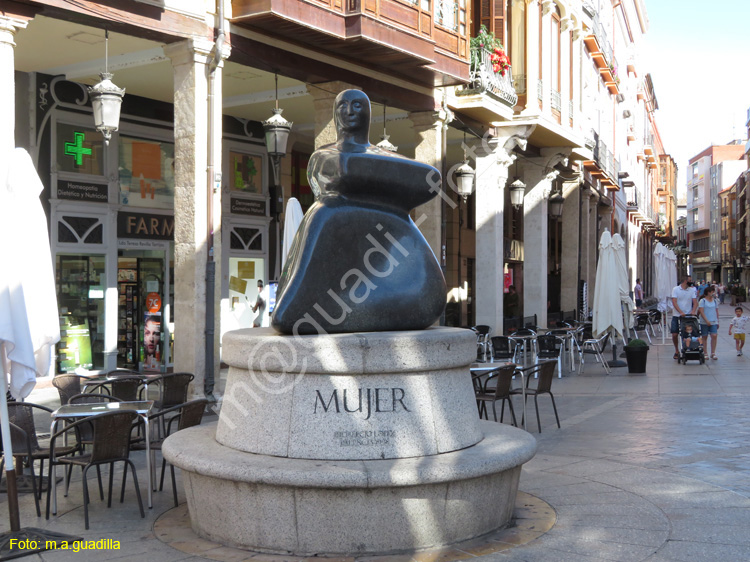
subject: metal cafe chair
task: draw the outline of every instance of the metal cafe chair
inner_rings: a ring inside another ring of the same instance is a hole
[[[41,498],[43,484],[44,462],[49,456],[50,448],[40,446],[36,430],[36,425],[34,419],[35,412],[43,412],[48,415],[52,413],[51,409],[44,406],[28,402],[11,402],[7,404],[9,422],[13,424],[18,428],[19,432],[12,432],[11,438],[14,456],[25,457],[29,460],[29,464],[32,468],[32,488],[36,498]],[[76,440],[76,444],[59,448],[60,455],[68,455],[80,451],[80,446]],[[33,473],[33,463],[36,459],[40,461],[40,470],[37,484],[35,484],[36,477]],[[0,464],[0,473],[1,475],[5,459]]]
[[[554,377],[555,361],[546,361],[523,370],[526,374],[526,381],[525,398],[533,395],[539,433],[541,433],[541,425],[538,404],[538,396],[545,394],[549,395],[551,399],[558,428],[561,428],[560,422],[554,397],[551,391],[551,384]],[[520,388],[511,390],[510,395],[521,395],[523,391]],[[532,374],[534,374],[537,382],[535,387],[531,387]]]
[[[200,425],[208,400],[206,399],[197,399],[158,412],[149,416],[149,421],[163,421],[167,415],[176,414],[168,419],[164,436],[158,439],[152,439],[150,443],[150,455],[155,451],[160,451],[164,440],[173,433],[173,426],[176,422],[175,432],[195,426]],[[170,464],[172,487],[175,507],[178,506],[176,483],[174,467]],[[165,472],[167,461],[162,456],[162,462],[159,487],[160,492],[163,488]],[[136,441],[131,441],[131,449],[139,449],[145,447],[145,440],[141,438]],[[156,467],[153,461],[150,466]]]
[[[127,477],[127,468],[131,467],[141,517],[145,518],[135,466],[129,458],[131,429],[139,414],[133,411],[112,411],[93,416],[71,423],[53,434],[50,441],[49,472],[49,481],[53,482],[53,469],[55,465],[81,466],[84,504],[85,529],[89,529],[89,516],[88,512],[89,496],[87,480],[87,472],[92,466],[97,467],[102,464],[110,464],[107,508],[111,507],[114,467],[114,462],[124,462],[124,468],[120,502],[123,504]],[[91,451],[80,456],[60,456],[56,444],[57,440],[72,430],[78,431],[85,424],[90,424],[93,429],[93,437]],[[50,484],[47,495],[46,518],[49,519],[51,496],[54,485]]]
[[[640,330],[644,332],[650,344],[651,342],[651,338],[649,332],[650,323],[648,314],[644,313],[635,315],[633,329],[635,333],[636,337],[640,338],[638,331]]]
[[[474,386],[476,399],[479,412],[480,418],[484,415],[484,419],[488,419],[487,403],[492,405],[494,421],[498,421],[497,417],[496,406],[497,401],[501,401],[501,406],[500,423],[503,423],[505,403],[507,400],[512,417],[513,425],[517,427],[517,423],[511,399],[511,386],[513,377],[517,367],[516,365],[511,364],[502,366],[490,371],[472,375],[472,379]]]
[[[58,391],[60,399],[61,405],[67,404],[71,396],[82,393],[82,381],[84,384],[87,378],[80,375],[72,374],[58,374],[52,379],[51,383]]]
[[[609,367],[602,355],[603,352],[606,347],[609,337],[609,331],[599,338],[585,339],[580,346],[580,354],[579,375],[584,371],[584,359],[586,354],[594,355],[597,361],[602,363],[607,374],[611,372]]]
[[[556,335],[550,334],[546,334],[541,336],[537,336],[537,341],[538,351],[536,356],[537,358],[537,363],[541,360],[554,360],[557,364],[558,378],[561,378],[562,374],[562,354],[565,347],[565,339]]]
[[[507,336],[494,336],[490,338],[490,349],[492,361],[501,360],[514,361],[515,359],[517,348],[517,344]]]
[[[486,359],[489,348],[489,337],[492,330],[490,326],[486,325],[477,325],[471,328],[475,333],[477,337],[477,353],[478,359],[481,353],[482,360]]]

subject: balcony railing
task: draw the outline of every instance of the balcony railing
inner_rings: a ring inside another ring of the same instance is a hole
[[[486,93],[491,95],[510,107],[514,107],[518,100],[512,77],[512,67],[508,67],[503,75],[492,71],[491,52],[483,48],[472,49],[470,76],[471,81],[468,86],[456,92],[460,95],[482,94]]]
[[[561,112],[562,103],[561,102],[561,96],[560,92],[551,89],[551,105],[552,109]]]
[[[599,43],[600,48],[607,62],[613,62],[613,51],[608,39],[608,37],[597,16],[592,19],[592,27],[597,40]]]
[[[544,96],[543,95],[543,80],[539,79],[537,83],[537,95],[539,102],[543,101]]]

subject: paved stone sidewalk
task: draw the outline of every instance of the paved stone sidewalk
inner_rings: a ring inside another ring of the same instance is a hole
[[[717,361],[680,365],[674,360],[672,343],[661,345],[661,337],[651,345],[646,375],[629,375],[626,368],[617,368],[608,376],[601,367],[587,363],[584,375],[571,374],[552,383],[563,427],[557,429],[548,396],[539,397],[543,433],[537,434],[532,400],[529,404],[529,430],[539,439],[538,455],[523,468],[520,489],[547,502],[556,511],[557,522],[548,532],[525,545],[480,557],[484,560],[545,561],[731,561],[750,560],[750,416],[750,355],[737,357],[727,332],[732,306],[723,305],[721,315]],[[154,508],[141,520],[132,494],[109,509],[95,498],[91,506],[91,531],[83,532],[80,484],[74,481],[69,499],[60,497],[61,513],[47,521],[33,517],[33,504],[27,494],[21,498],[22,524],[84,535],[88,539],[110,538],[121,541],[121,550],[43,553],[25,559],[50,561],[123,560],[205,560],[198,554],[192,556],[158,541],[153,528],[156,519],[173,507],[169,486],[154,495]],[[31,398],[55,407],[56,391],[40,387]],[[142,452],[135,455],[145,480]],[[5,497],[0,495],[0,513],[6,513]]]

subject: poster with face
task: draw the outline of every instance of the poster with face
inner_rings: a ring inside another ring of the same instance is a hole
[[[142,358],[144,370],[160,370],[161,362],[161,313],[148,313],[144,315],[143,332]]]

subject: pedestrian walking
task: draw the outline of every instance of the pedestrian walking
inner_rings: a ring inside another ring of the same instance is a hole
[[[718,301],[715,297],[715,287],[710,285],[705,289],[703,298],[700,299],[698,309],[698,315],[700,319],[701,333],[703,340],[704,350],[708,349],[707,343],[710,335],[711,349],[711,359],[717,360],[716,349],[719,323],[718,312]]]
[[[742,356],[743,354],[742,350],[744,346],[745,342],[748,322],[749,318],[744,314],[744,309],[739,306],[735,308],[735,317],[732,318],[729,328],[729,335],[734,335],[735,344],[736,346],[737,356]]]
[[[643,296],[644,296],[640,278],[638,278],[635,285],[634,290],[634,297],[636,308],[641,308],[643,300]]]
[[[725,292],[726,289],[724,285],[720,282],[717,286],[717,292],[720,304],[724,304]]]
[[[698,307],[696,290],[693,286],[689,276],[682,278],[681,283],[673,288],[671,298],[672,306],[675,312],[672,317],[670,330],[675,351],[673,358],[676,360],[680,360],[679,341],[679,336],[680,326],[679,317],[690,315],[694,315]]]

